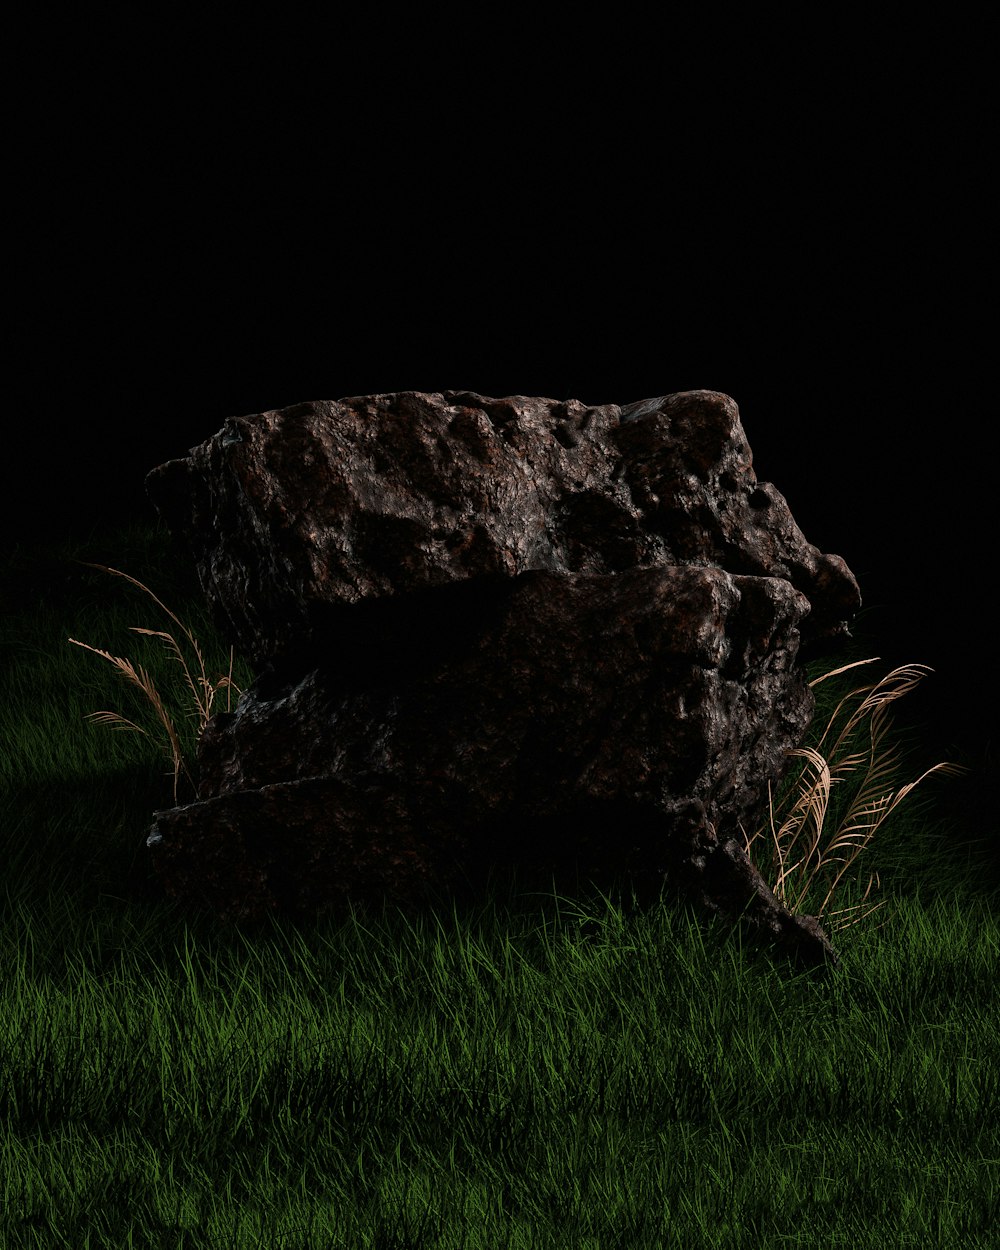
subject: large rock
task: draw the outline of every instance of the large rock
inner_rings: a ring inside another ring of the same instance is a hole
[[[620,407],[516,396],[496,400],[465,392],[386,394],[307,404],[227,421],[222,432],[146,478],[151,500],[192,558],[221,630],[260,673],[233,713],[214,716],[200,741],[198,801],[157,814],[148,845],[170,893],[208,901],[221,915],[255,920],[269,911],[311,915],[345,894],[378,893],[403,902],[493,864],[609,866],[664,875],[709,909],[742,913],[761,930],[811,960],[836,957],[815,919],[790,916],[752,867],[741,849],[740,826],[752,828],[812,718],[813,700],[801,667],[801,649],[836,646],[861,600],[845,562],[808,544],[775,487],[757,481],[736,404],[725,395],[697,390]]]

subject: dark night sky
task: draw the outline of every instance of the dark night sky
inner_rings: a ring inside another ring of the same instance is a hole
[[[109,522],[154,516],[142,490],[145,472],[216,433],[226,418],[308,400],[382,391],[459,389],[619,403],[694,387],[725,391],[738,401],[758,475],[782,491],[809,542],[843,556],[858,578],[886,661],[929,663],[936,671],[908,701],[933,719],[932,737],[977,748],[990,736],[997,695],[995,628],[983,585],[993,418],[985,378],[991,350],[980,306],[986,287],[985,130],[972,89],[943,101],[897,67],[890,81],[803,72],[791,91],[737,83],[723,125],[708,124],[673,90],[624,97],[577,77],[535,77],[516,110],[483,104],[517,94],[501,73],[495,94],[443,59],[358,102],[356,76],[262,102],[258,92],[221,90],[175,109],[91,80],[70,111],[54,112],[47,143],[23,151],[23,273],[15,293],[13,454],[3,464],[7,533],[22,543],[59,541]]]

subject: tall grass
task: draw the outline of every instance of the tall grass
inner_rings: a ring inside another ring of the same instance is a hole
[[[824,872],[830,885],[815,914],[835,932],[858,922],[885,904],[879,903],[851,921],[845,918],[868,898],[873,881],[880,885],[877,872],[870,877],[861,903],[827,914],[827,907],[841,881],[887,817],[926,778],[936,773],[958,777],[968,770],[963,766],[940,761],[894,793],[883,791],[900,759],[897,749],[878,754],[889,727],[886,715],[889,704],[914,688],[929,667],[911,663],[893,670],[876,684],[856,690],[839,701],[817,745],[790,749],[787,754],[807,761],[790,786],[786,781],[783,801],[776,806],[768,782],[769,816],[772,852],[769,864],[757,864],[779,900],[798,912],[816,881]],[[827,829],[832,790],[843,783],[862,764],[866,770],[843,817],[832,831]],[[876,662],[879,657],[848,663],[810,681],[811,688],[859,666]],[[842,711],[851,698],[858,702],[853,712],[843,720]],[[749,838],[744,835],[748,856],[762,829]],[[797,869],[799,886],[797,892],[788,882]],[[788,864],[802,836],[799,859]],[[864,746],[852,750],[861,730]],[[840,870],[831,876],[832,864],[841,864]],[[828,743],[829,761],[820,751]],[[833,736],[837,720],[842,720],[838,734]]]
[[[823,827],[865,826],[837,855],[864,843],[893,910],[893,924],[843,927],[837,975],[792,971],[764,951],[743,949],[740,927],[704,920],[670,900],[639,907],[625,880],[604,891],[505,877],[478,898],[445,897],[415,917],[371,905],[309,925],[274,922],[253,935],[177,906],[157,892],[143,852],[151,812],[173,788],[161,762],[174,745],[141,677],[156,691],[188,757],[196,745],[198,715],[183,719],[172,709],[208,688],[190,674],[229,673],[235,689],[251,677],[216,635],[158,528],[48,562],[46,586],[62,568],[67,592],[44,599],[17,552],[7,559],[26,600],[0,625],[4,687],[0,704],[0,845],[6,851],[0,955],[8,971],[0,1001],[0,1244],[16,1247],[550,1247],[582,1248],[818,1246],[989,1246],[998,1217],[997,908],[974,865],[957,864],[945,836],[936,776],[914,797],[877,755],[878,794],[846,819],[873,753],[876,703],[844,736],[841,762],[858,756],[850,774],[838,770],[837,701],[852,694],[853,664],[817,684],[816,724],[806,744],[831,770]],[[821,860],[815,816],[784,827],[821,771],[810,755],[774,797],[768,833],[748,842],[792,902],[810,908],[832,881],[791,876]],[[204,664],[187,670],[157,632],[133,635],[132,672],[85,657],[67,638],[91,639],[112,659],[136,607],[104,591],[108,576],[69,562],[78,557],[136,571],[123,595],[153,584],[203,642]],[[114,692],[148,706],[158,735],[110,733],[86,718]],[[847,872],[834,883],[838,908],[854,902],[862,887]],[[879,698],[915,679],[897,675]]]
[[[232,682],[233,650],[231,646],[228,676],[218,676],[214,683],[206,676],[204,658],[198,643],[191,633],[161,601],[142,583],[119,570],[88,562],[80,562],[124,579],[143,590],[182,630],[198,662],[200,675],[196,684],[183,653],[172,635],[165,631],[151,630],[135,626],[130,629],[141,635],[160,638],[181,665],[195,704],[193,715],[198,721],[197,735],[199,739],[211,716],[214,699],[219,689],[227,689],[227,711],[231,710],[230,691],[235,688],[240,695],[243,691]],[[154,682],[141,666],[137,670],[130,661],[71,638],[69,642],[85,648],[110,661],[126,679],[139,688],[149,701],[166,736],[168,751],[173,760],[174,778],[174,800],[176,804],[179,776],[182,768],[193,790],[195,783],[184,756],[180,736]],[[150,736],[148,731],[120,714],[104,710],[89,714],[88,720],[107,724],[112,728],[138,732]]]

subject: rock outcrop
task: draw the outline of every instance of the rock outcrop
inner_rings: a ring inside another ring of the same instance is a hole
[[[200,741],[198,800],[157,814],[148,845],[169,892],[209,902],[221,915],[253,920],[271,911],[308,916],[348,892],[408,900],[493,864],[610,866],[665,876],[709,909],[739,913],[808,960],[836,959],[815,919],[790,915],[747,861],[738,827],[753,827],[810,721],[814,704],[801,667],[802,647],[836,647],[861,600],[845,562],[808,544],[775,487],[757,481],[736,404],[722,394],[697,390],[619,407],[451,391],[355,397],[232,419],[212,439],[147,476],[147,493],[192,560],[220,629],[260,674],[232,713],[215,715]]]

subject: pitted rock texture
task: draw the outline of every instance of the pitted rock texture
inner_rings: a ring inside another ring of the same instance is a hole
[[[735,403],[727,396],[699,390],[618,408],[519,396],[497,399],[454,391],[357,397],[229,420],[218,435],[147,477],[149,495],[189,554],[224,636],[255,663],[260,676],[232,713],[214,716],[200,742],[198,800],[157,815],[149,848],[170,892],[208,900],[221,915],[255,919],[271,911],[309,915],[344,893],[378,891],[401,900],[490,863],[611,865],[663,874],[711,909],[746,914],[762,931],[813,961],[836,957],[815,919],[790,916],[741,851],[740,826],[750,831],[810,722],[814,703],[800,664],[800,641],[835,645],[861,601],[857,585],[843,561],[808,544],[775,488],[757,481]]]
[[[860,602],[857,584],[840,557],[823,554],[805,540],[778,490],[757,481],[735,401],[716,392],[694,391],[620,407],[518,396],[495,400],[464,391],[438,394],[407,392],[308,403],[226,422],[223,429],[183,460],[170,461],[149,473],[146,488],[159,512],[195,560],[203,588],[233,644],[257,665],[325,630],[328,608],[477,578],[514,577],[529,570],[600,574],[647,566],[711,565],[731,573],[784,578],[809,599],[812,607],[804,638],[836,637]]]

